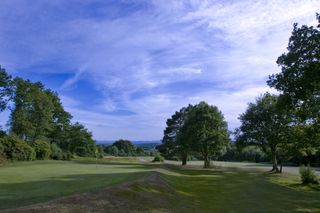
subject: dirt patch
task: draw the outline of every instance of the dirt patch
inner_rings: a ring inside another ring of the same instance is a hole
[[[112,187],[96,192],[90,192],[57,199],[49,202],[29,206],[11,210],[3,211],[9,213],[28,213],[41,212],[45,213],[49,212],[55,213],[78,212],[80,213],[85,212],[171,212],[169,208],[171,205],[170,197],[175,194],[175,191],[158,173],[154,172],[149,175],[139,180]]]

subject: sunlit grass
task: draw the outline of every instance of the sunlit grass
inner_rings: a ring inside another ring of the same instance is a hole
[[[300,184],[299,176],[290,174],[280,175],[271,175],[265,172],[243,169],[242,167],[236,168],[215,168],[211,170],[204,170],[199,167],[195,168],[190,167],[184,168],[175,165],[143,164],[123,158],[116,162],[112,159],[93,159],[81,158],[74,161],[43,161],[10,163],[0,168],[0,209],[18,207],[41,202],[68,195],[91,191],[95,191],[119,184],[156,174],[159,178],[150,183],[143,181],[133,182],[117,192],[115,198],[131,204],[123,205],[135,209],[151,212],[164,212],[168,211],[179,212],[320,212],[320,191],[318,186],[305,186]]]

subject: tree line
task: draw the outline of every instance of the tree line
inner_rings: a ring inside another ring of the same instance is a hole
[[[103,148],[104,152],[106,155],[117,156],[146,156],[151,154],[142,148],[140,147],[136,147],[131,141],[122,139],[120,139],[109,145],[104,145]]]
[[[317,13],[318,26],[310,26],[294,24],[293,31],[288,43],[287,52],[282,54],[276,61],[281,69],[280,73],[270,75],[267,84],[278,91],[277,95],[266,93],[257,98],[254,103],[249,103],[246,111],[239,118],[242,124],[235,130],[233,143],[229,143],[230,141],[226,123],[221,112],[215,106],[211,106],[204,102],[182,108],[176,112],[167,120],[162,143],[158,148],[164,157],[171,159],[181,159],[184,166],[190,156],[204,160],[204,167],[208,167],[211,159],[225,159],[234,160],[241,150],[248,146],[261,157],[263,152],[273,164],[272,171],[282,172],[282,166],[284,162],[294,162],[300,164],[320,163],[320,15]]]
[[[14,78],[7,73],[6,70],[0,67],[0,112],[7,110],[11,111],[8,123],[9,128],[7,132],[1,129],[0,138],[0,156],[2,159],[15,160],[54,159],[70,159],[73,155],[84,156],[95,156],[103,151],[101,148],[97,147],[91,133],[81,123],[71,123],[72,115],[65,110],[57,93],[49,89],[46,89],[41,82],[33,82],[18,77]]]

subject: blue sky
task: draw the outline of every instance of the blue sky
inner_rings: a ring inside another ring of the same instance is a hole
[[[269,75],[280,71],[275,62],[278,56],[285,51],[294,22],[305,24],[315,24],[315,14],[320,7],[320,1],[316,0],[229,0],[225,1],[211,0],[84,0],[31,0],[0,0],[0,63],[10,74],[44,82],[46,86],[58,92],[67,111],[72,113],[74,120],[85,124],[97,140],[112,140],[122,138],[133,140],[154,140],[161,139],[166,119],[182,107],[190,103],[195,104],[202,100],[219,107],[229,124],[229,129],[232,130],[239,125],[238,117],[246,108],[247,104],[266,91],[274,92],[267,87],[265,83]],[[8,112],[0,114],[2,126],[6,121]]]

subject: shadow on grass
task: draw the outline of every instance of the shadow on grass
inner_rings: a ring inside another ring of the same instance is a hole
[[[34,181],[19,183],[12,183],[8,184],[2,183],[0,185],[0,209],[16,208],[19,207],[47,201],[52,199],[70,195],[78,193],[87,192],[97,191],[105,188],[111,186],[138,179],[146,175],[149,172],[137,172],[133,173],[125,173],[103,174],[91,174],[69,175],[58,177],[52,177],[42,181]]]
[[[127,188],[115,195],[114,199],[118,199],[122,202],[130,203],[128,213],[136,207],[142,210],[150,210],[162,207],[165,211],[174,212],[282,212],[286,213],[293,212],[320,212],[319,192],[312,193],[293,189],[289,187],[283,187],[279,184],[268,181],[264,173],[258,172],[254,172],[249,173],[242,170],[219,169],[213,170],[206,170],[187,168],[175,165],[157,164],[146,164],[118,163],[102,162],[101,164],[112,165],[116,167],[128,169],[128,173],[67,175],[40,181],[10,184],[0,184],[0,209],[12,208],[50,200],[56,198],[78,193],[91,191],[96,192],[106,187],[138,179],[152,173],[158,172],[152,183],[143,181],[137,182],[127,186]],[[131,173],[129,169],[136,169],[145,167],[146,171]],[[119,203],[118,209],[127,205]],[[87,162],[79,161],[75,163],[82,163],[87,164]]]

